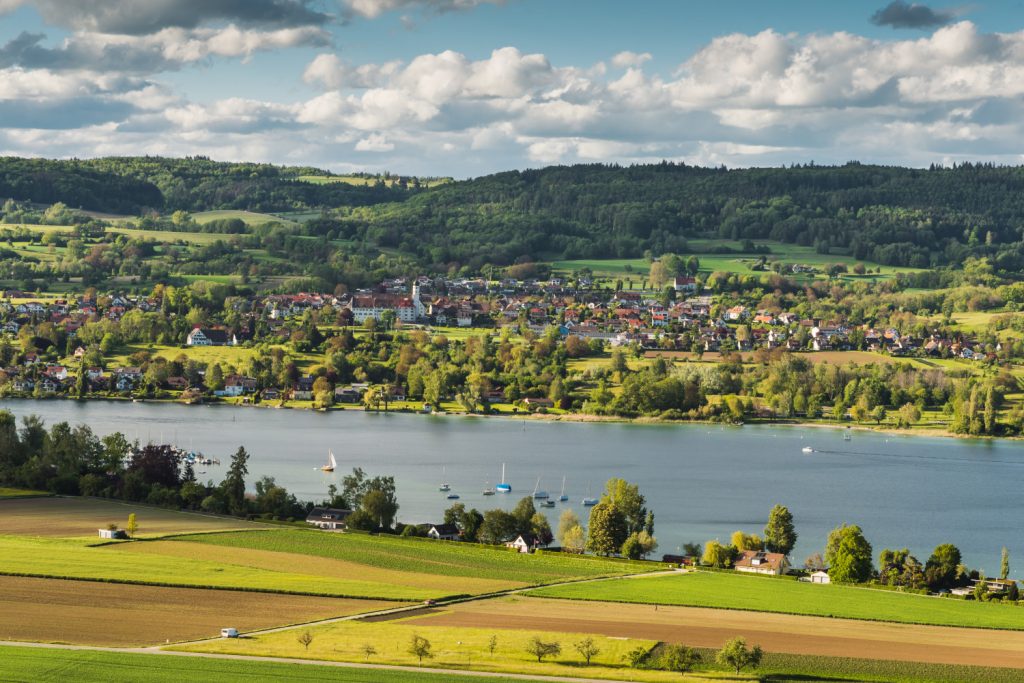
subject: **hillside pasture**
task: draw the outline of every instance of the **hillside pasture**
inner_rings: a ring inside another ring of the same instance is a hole
[[[0,576],[0,639],[119,647],[162,644],[217,636],[221,627],[233,626],[242,632],[367,612],[394,606],[395,603],[196,589],[128,585],[35,578]]]
[[[1024,613],[1016,606],[942,598],[842,585],[821,585],[799,582],[788,578],[776,579],[725,572],[690,572],[683,574],[551,587],[534,590],[530,594],[539,597],[660,605],[675,605],[769,612],[903,623],[997,629],[1024,630]]]
[[[361,565],[386,569],[459,578],[450,582],[455,593],[466,592],[458,590],[462,578],[490,579],[515,585],[548,583],[573,579],[592,578],[650,571],[660,566],[650,563],[631,563],[589,557],[585,558],[561,553],[521,554],[502,548],[481,545],[382,535],[346,534],[327,534],[312,530],[269,530],[180,537],[175,542],[191,541],[229,548],[246,548],[349,561]]]
[[[293,221],[288,220],[272,214],[254,212],[239,210],[213,210],[192,214],[193,220],[200,225],[204,225],[213,221],[218,220],[240,219],[249,226],[256,226],[271,223],[293,224]]]

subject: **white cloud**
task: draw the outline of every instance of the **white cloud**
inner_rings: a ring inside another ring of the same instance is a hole
[[[372,134],[367,137],[359,140],[354,147],[355,151],[370,152],[388,152],[394,149],[395,145],[387,140],[385,136],[378,134]]]
[[[613,66],[620,68],[639,67],[652,59],[651,53],[638,53],[630,51],[623,51],[616,54],[612,59]]]
[[[397,10],[420,10],[438,13],[453,11],[469,10],[484,4],[504,4],[505,0],[342,0],[343,5],[353,14],[366,18],[376,18],[385,13]]]

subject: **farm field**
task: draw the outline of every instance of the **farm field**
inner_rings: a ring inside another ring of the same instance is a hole
[[[214,637],[222,627],[233,626],[242,632],[366,612],[391,607],[395,603],[224,591],[143,586],[20,577],[0,576],[0,639],[121,647],[147,645]]]
[[[255,549],[350,561],[357,564],[399,571],[451,577],[462,577],[500,581],[517,586],[649,571],[658,566],[651,563],[633,563],[599,559],[574,557],[558,553],[527,555],[477,545],[359,534],[326,534],[310,530],[270,530],[253,532],[241,532],[178,538],[174,542],[191,541],[221,547]],[[463,583],[461,578],[451,586],[455,589]]]
[[[448,683],[452,677],[438,673],[355,668],[267,661],[244,661],[183,656],[6,646],[0,646],[0,658],[3,662],[5,680],[56,683],[73,680],[77,683],[134,683],[141,680],[153,683],[181,683],[185,681],[216,681],[220,683],[247,683],[270,680],[291,683]],[[465,676],[457,679],[463,683],[511,683],[512,678]]]
[[[137,504],[76,497],[38,497],[0,501],[0,535],[15,535],[57,537],[86,537],[97,540],[97,530],[112,523],[125,524],[129,514],[136,513],[139,525],[138,536],[144,538],[176,533],[190,533],[242,529],[265,528],[265,525],[238,519],[193,513],[185,513]]]
[[[4,487],[0,487],[0,499],[7,498],[16,498],[32,496],[49,496],[49,493],[24,489]]]
[[[414,666],[418,659],[406,651],[414,634],[430,640],[434,657],[426,664],[430,667],[468,669],[490,672],[583,677],[659,681],[679,680],[679,674],[657,671],[643,672],[631,671],[625,664],[625,654],[638,647],[651,648],[656,644],[654,640],[593,636],[595,643],[601,651],[586,668],[572,644],[588,637],[584,632],[545,633],[545,629],[503,629],[430,626],[418,618],[378,622],[346,621],[309,628],[313,640],[307,651],[297,640],[297,632],[293,630],[257,635],[245,639],[209,641],[172,647],[181,651],[285,657],[302,657],[325,660],[362,662],[367,660],[362,648],[366,644],[372,644],[378,652],[369,659],[374,663]],[[540,663],[525,651],[528,640],[536,635],[561,643],[562,653]],[[491,636],[497,637],[494,655],[488,650]]]
[[[530,629],[554,632],[583,632],[615,638],[630,638],[684,644],[694,647],[717,649],[727,640],[739,635],[771,652],[824,657],[849,657],[955,665],[979,665],[1024,668],[1024,633],[1010,631],[996,632],[985,630],[884,623],[718,609],[662,606],[655,610],[649,605],[627,605],[598,602],[572,602],[516,596],[453,605],[418,618],[405,618],[403,623],[433,626],[472,628],[484,631],[496,629]]]
[[[533,596],[613,602],[706,607],[905,623],[995,629],[1024,630],[1024,615],[1018,607],[993,603],[980,603],[840,585],[817,585],[786,579],[779,579],[714,572],[691,572],[677,575],[606,581],[591,584],[558,586],[530,591]]]
[[[850,350],[852,351],[821,351],[791,354],[796,358],[802,359],[812,363],[827,363],[839,365],[854,363],[861,365],[872,364],[888,364],[908,363],[916,368],[923,369],[938,367],[940,361],[907,357],[896,357],[868,351]],[[694,353],[687,351],[668,351],[650,350],[644,352],[644,357],[650,359],[661,357],[668,359],[700,361],[710,363],[718,363],[723,355],[718,352],[706,352],[698,359]],[[754,352],[738,352],[745,363],[754,362],[755,356]],[[968,369],[973,369],[973,364],[953,360],[953,367]]]

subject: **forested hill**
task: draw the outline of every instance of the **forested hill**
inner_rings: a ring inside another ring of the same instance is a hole
[[[275,212],[345,206],[359,206],[404,200],[412,191],[405,187],[371,183],[355,184],[342,182],[312,183],[299,180],[306,176],[329,177],[329,172],[315,168],[274,166],[269,164],[216,162],[205,158],[115,157],[84,160],[58,160],[0,157],[0,197],[46,204],[62,202],[73,208],[112,213],[137,215],[146,211],[241,209],[262,212]]]
[[[686,251],[686,238],[772,239],[816,247],[824,253],[844,253],[885,264],[923,267],[958,263],[969,254],[989,255],[997,267],[1013,271],[1024,267],[1024,168],[965,165],[950,169],[915,169],[848,164],[840,167],[805,166],[786,168],[725,170],[666,164],[627,167],[587,165],[502,173],[448,185],[408,198],[405,202],[345,211],[339,225],[329,226],[343,235],[418,254],[434,263],[510,263],[518,259],[622,257]]]

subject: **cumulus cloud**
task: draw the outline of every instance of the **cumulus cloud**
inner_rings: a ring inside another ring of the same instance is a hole
[[[618,68],[638,67],[651,60],[653,56],[649,53],[638,53],[630,51],[623,51],[616,54],[612,59],[612,65]]]
[[[945,10],[935,10],[923,4],[915,3],[911,4],[903,0],[895,0],[888,5],[876,11],[871,18],[871,22],[879,26],[889,26],[893,28],[928,29],[946,25],[952,22],[956,16],[953,12]]]
[[[243,26],[282,28],[325,24],[331,19],[330,15],[313,9],[313,0],[22,0],[21,4],[34,5],[47,22],[81,31],[138,35],[156,33],[168,28],[192,29],[209,23],[222,21]],[[13,0],[0,0],[9,4]]]
[[[300,76],[314,94],[270,103],[245,98],[193,103],[142,71],[91,71],[46,63],[34,50],[45,49],[36,35],[23,34],[0,51],[0,151],[44,153],[200,153],[215,156],[319,164],[345,171],[354,167],[463,175],[538,164],[583,161],[647,162],[662,159],[729,165],[771,165],[811,159],[821,162],[849,160],[920,164],[966,157],[1017,163],[1024,136],[1024,33],[985,33],[966,20],[909,40],[878,40],[850,33],[800,34],[773,31],[719,36],[691,55],[672,73],[654,73],[645,54],[618,53],[595,65],[553,63],[546,55],[504,46],[477,60],[453,49],[420,55],[406,61],[356,64],[328,51],[311,58]],[[266,44],[296,45],[313,26],[274,29],[205,26],[167,29],[146,35],[121,34],[101,41],[75,32],[59,47],[85,63],[100,64],[142,53],[166,65],[186,65],[218,56],[246,57]],[[59,115],[64,102],[84,111],[81,123]],[[33,134],[33,122],[52,127],[49,137]],[[77,137],[59,129],[62,124],[83,131]]]
[[[200,62],[212,57],[251,57],[254,53],[303,46],[323,47],[330,44],[331,36],[325,29],[310,26],[267,30],[244,29],[231,25],[221,28],[205,28],[193,29],[167,28],[155,33],[144,35],[75,33],[53,48],[43,45],[46,35],[24,32],[0,48],[0,67],[11,66],[57,70],[83,70],[131,73],[152,73],[177,69],[186,64]]]
[[[390,11],[401,10],[420,10],[435,13],[440,13],[464,10],[469,10],[484,4],[492,4],[497,5],[504,4],[505,0],[342,0],[348,14],[372,19]]]

